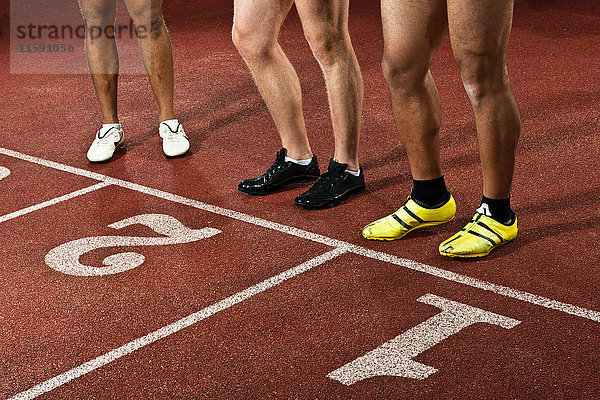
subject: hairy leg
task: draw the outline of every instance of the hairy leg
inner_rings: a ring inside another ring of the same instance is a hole
[[[159,107],[159,120],[163,121],[176,118],[173,109],[174,77],[172,50],[170,39],[162,14],[162,0],[125,0],[125,4],[137,28],[142,58],[147,71],[154,95]]]
[[[390,90],[392,107],[396,125],[405,146],[414,180],[429,180],[441,177],[439,132],[442,114],[439,96],[431,73],[429,69],[433,55],[447,30],[446,0],[382,0],[382,11],[384,42],[383,70]]]
[[[348,16],[349,0],[296,0],[296,4],[303,26],[306,37],[324,73],[330,106],[335,142],[335,150],[334,159],[339,162],[347,164],[350,170],[358,171],[359,167],[358,154],[359,140],[361,125],[363,94],[363,83],[360,68],[348,32]]]
[[[302,109],[302,99],[300,83],[296,72],[277,41],[281,26],[293,3],[293,0],[236,0],[233,31],[233,42],[250,69],[259,90],[272,116],[281,139],[282,144],[288,151],[288,156],[297,159],[306,159],[312,157],[312,153],[306,132],[305,122]]]
[[[102,123],[118,123],[117,104],[117,86],[119,66],[115,38],[110,38],[103,34],[107,26],[114,25],[116,13],[116,0],[80,0],[79,3],[86,27],[85,48],[86,56],[96,94],[102,110]]]
[[[460,68],[463,82],[473,107],[481,156],[484,183],[483,190],[485,196],[492,199],[504,199],[510,196],[515,160],[515,154],[521,127],[519,113],[506,69],[506,54],[512,22],[513,8],[513,0],[448,0],[449,29],[454,56]]]

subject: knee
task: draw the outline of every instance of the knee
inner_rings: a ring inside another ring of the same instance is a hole
[[[352,51],[348,33],[341,30],[326,28],[324,29],[315,31],[305,34],[307,40],[315,57],[320,63],[324,67],[330,66],[338,62],[343,58],[346,58],[345,55]]]
[[[85,25],[88,30],[93,29],[100,29],[104,30],[107,26],[113,25],[116,17],[116,9],[109,7],[100,6],[91,8],[90,7],[82,8],[82,13]]]
[[[240,54],[245,60],[250,61],[257,59],[263,59],[269,57],[276,45],[276,37],[273,37],[262,30],[243,21],[236,20],[233,25],[232,36],[233,43]]]
[[[403,57],[395,55],[384,54],[382,61],[382,67],[383,73],[390,90],[404,92],[410,92],[415,90],[423,85],[426,76],[429,69],[428,63],[421,63],[416,57]]]
[[[163,17],[161,12],[156,13],[151,13],[149,20],[150,28],[150,35],[152,39],[158,39],[162,34],[166,30]]]
[[[150,14],[138,19],[134,18],[134,23],[135,23],[138,34],[141,38],[149,36],[152,39],[156,39],[160,38],[163,33],[166,29],[164,26],[164,21],[161,13],[150,13]]]
[[[165,29],[164,26],[164,21],[161,9],[153,10],[149,4],[144,4],[150,2],[140,2],[139,7],[131,6],[129,8],[129,12],[138,32],[138,34],[141,38],[150,36],[152,39],[156,39],[160,37]]]
[[[459,67],[463,84],[473,106],[479,106],[485,97],[505,90],[508,83],[508,78],[504,58],[485,54],[465,53],[456,57],[456,61]]]

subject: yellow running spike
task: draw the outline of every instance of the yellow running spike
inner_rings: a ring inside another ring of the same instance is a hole
[[[376,221],[363,228],[362,235],[369,240],[380,240],[387,241],[396,240],[401,238],[413,230],[429,226],[437,225],[445,223],[453,219],[456,211],[456,203],[451,195],[448,201],[438,208],[431,209],[423,207],[418,204],[409,196],[403,207],[402,207],[392,214]]]
[[[493,249],[514,239],[517,235],[518,230],[516,216],[512,225],[505,225],[483,214],[476,213],[472,220],[459,232],[440,244],[439,251],[442,256],[458,258],[471,258],[487,256]]]

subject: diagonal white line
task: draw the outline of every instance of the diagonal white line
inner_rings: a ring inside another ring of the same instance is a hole
[[[113,179],[107,176],[82,169],[39,158],[15,151],[7,149],[0,147],[0,154],[2,154],[19,159],[48,167],[62,171],[71,173],[77,175],[83,176],[100,181],[105,181]]]
[[[339,247],[320,255],[297,266],[287,270],[280,274],[269,278],[259,283],[179,320],[115,349],[35,386],[8,399],[9,400],[17,400],[33,399],[43,394],[95,370],[152,343],[164,338],[252,297],[278,285],[294,277],[310,270],[347,252],[347,248]]]
[[[53,199],[13,212],[0,217],[0,223],[25,215],[34,211],[42,209],[73,198],[86,194],[110,185],[110,183],[106,182],[101,182],[85,188],[81,189],[75,191]]]
[[[345,247],[350,245],[349,243],[293,227],[266,220],[243,213],[224,208],[170,193],[129,182],[120,180],[113,180],[113,183],[118,186],[166,200],[195,208],[241,221],[258,226],[288,234],[294,236],[333,247]]]
[[[600,322],[600,312],[558,301],[523,291],[481,280],[403,258],[380,252],[350,245],[347,250],[355,254],[385,262],[400,266],[450,281],[469,286],[486,291],[492,292],[506,297],[526,302],[549,309],[562,312],[594,321]]]
[[[558,301],[523,291],[481,280],[442,269],[408,259],[368,249],[342,241],[289,226],[273,222],[239,212],[208,204],[195,200],[130,182],[35,157],[0,147],[0,153],[9,156],[74,174],[108,182],[129,189],[188,206],[252,224],[334,247],[345,247],[349,252],[396,265],[450,281],[469,286],[553,310],[594,321],[600,322],[600,312]]]
[[[270,229],[278,231],[309,240],[335,247],[346,246],[348,243],[296,228],[280,224],[235,211],[197,201],[167,192],[126,181],[78,168],[43,159],[0,147],[0,153],[12,157],[73,174],[105,182],[174,202],[186,205],[220,215]]]

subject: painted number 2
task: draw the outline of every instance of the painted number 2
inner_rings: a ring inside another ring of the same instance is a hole
[[[46,264],[55,270],[67,274],[77,276],[97,276],[115,274],[129,270],[143,264],[145,257],[141,254],[134,252],[123,252],[106,257],[103,261],[104,267],[96,267],[84,265],[79,262],[79,257],[88,252],[101,248],[132,246],[157,246],[189,243],[211,237],[221,232],[217,229],[207,227],[199,230],[188,228],[175,218],[167,215],[159,214],[145,214],[136,216],[108,225],[109,228],[120,229],[132,225],[139,224],[147,226],[164,237],[101,236],[84,238],[65,243],[54,248],[45,257]]]

